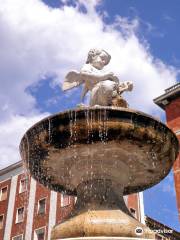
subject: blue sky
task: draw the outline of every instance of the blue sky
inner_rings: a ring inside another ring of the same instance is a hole
[[[99,1],[95,0],[89,1],[81,0],[77,1],[43,0],[16,0],[12,1],[7,0],[0,3],[0,32],[1,40],[0,45],[1,49],[0,56],[0,80],[1,84],[0,97],[0,108],[1,112],[0,127],[1,134],[0,141],[1,168],[13,163],[19,160],[18,145],[23,133],[34,123],[49,114],[75,107],[80,100],[80,87],[64,94],[60,87],[67,72],[72,69],[79,70],[86,59],[88,50],[93,47],[100,47],[106,49],[113,57],[108,67],[120,76],[120,80],[132,80],[134,84],[134,91],[125,95],[132,108],[138,109],[165,120],[165,116],[162,110],[153,103],[153,98],[162,94],[165,89],[179,81],[180,59],[179,45],[180,39],[179,27],[180,23],[180,2],[176,0],[153,0],[149,1],[141,0],[109,0]],[[159,184],[144,192],[145,211],[148,215],[176,229],[179,225],[176,206],[173,177],[172,173]]]
[[[101,3],[100,9],[107,11],[109,15],[106,23],[113,22],[115,15],[119,15],[131,19],[138,18],[141,23],[141,30],[140,35],[146,39],[150,43],[150,47],[153,54],[164,61],[175,66],[180,67],[180,52],[178,51],[180,39],[179,28],[180,17],[179,13],[180,9],[180,5],[179,0],[173,0],[173,2],[169,0],[153,0],[149,1],[139,0],[117,0],[119,1],[111,0],[106,0]],[[43,0],[47,5],[54,7],[58,7],[62,6],[61,0]],[[68,1],[73,5],[73,1]]]
[[[137,17],[140,19],[142,26],[142,36],[146,38],[150,44],[151,52],[156,56],[166,62],[175,66],[179,67],[180,63],[180,52],[178,51],[180,39],[178,28],[180,20],[179,12],[180,10],[180,4],[178,0],[172,0],[174,1],[166,0],[160,0],[156,1],[154,0],[150,1],[138,0],[125,0],[114,1],[113,8],[110,0],[106,0],[104,6],[108,11],[112,19],[115,14],[120,14],[121,16],[128,17],[131,19]]]

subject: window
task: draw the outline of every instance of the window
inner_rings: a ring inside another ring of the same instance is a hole
[[[44,240],[45,238],[45,227],[38,229],[35,230],[34,236],[34,240]]]
[[[46,199],[45,198],[38,201],[38,214],[45,214],[46,208]]]
[[[13,240],[23,240],[23,235],[22,234],[17,236],[16,236],[11,239]]]
[[[4,228],[3,227],[4,215],[0,215],[0,229]]]
[[[166,240],[166,238],[164,238],[164,237],[160,235],[156,235],[156,239],[159,240]],[[168,237],[168,239],[169,239],[169,238]]]
[[[19,223],[23,221],[24,215],[24,207],[19,208],[17,209],[16,218],[16,223]]]
[[[134,218],[135,217],[136,218],[137,217],[136,214],[136,210],[134,208],[130,208],[130,211]]]
[[[70,205],[70,196],[62,194],[61,195],[61,207],[64,207]]]
[[[6,200],[7,198],[7,190],[8,190],[7,186],[3,188],[2,187],[0,194],[0,201]]]
[[[28,181],[28,179],[26,178],[22,179],[20,181],[19,193],[21,193],[27,191]]]

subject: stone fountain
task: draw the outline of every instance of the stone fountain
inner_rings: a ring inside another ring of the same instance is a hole
[[[122,196],[142,191],[160,182],[169,172],[178,153],[178,142],[174,134],[166,125],[146,114],[128,108],[128,104],[122,96],[123,91],[131,91],[133,87],[132,82],[119,82],[118,78],[111,72],[104,72],[103,68],[110,60],[110,55],[104,50],[93,49],[89,51],[87,62],[79,72],[73,71],[68,73],[63,85],[64,91],[84,83],[82,98],[89,90],[91,93],[90,106],[80,105],[75,109],[53,115],[42,120],[29,129],[25,134],[20,145],[21,156],[33,178],[53,190],[78,197],[74,209],[68,218],[58,225],[54,226],[51,235],[51,239],[126,239],[155,239],[155,234],[133,217],[126,206]],[[141,229],[140,235],[135,231],[137,228]]]

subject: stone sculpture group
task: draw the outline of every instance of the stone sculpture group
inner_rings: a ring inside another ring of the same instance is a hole
[[[76,71],[70,71],[66,76],[62,88],[65,91],[80,85],[80,84],[84,84],[84,88],[81,97],[82,101],[89,90],[91,92],[90,101],[90,106],[109,106],[124,107],[128,107],[128,103],[122,98],[121,94],[125,91],[130,91],[133,89],[133,85],[131,81],[120,82],[117,76],[112,72],[108,72],[103,69],[110,61],[111,57],[105,50],[97,49],[91,49],[88,54],[88,57],[86,63],[81,69],[80,72]],[[81,108],[86,105],[80,104]]]

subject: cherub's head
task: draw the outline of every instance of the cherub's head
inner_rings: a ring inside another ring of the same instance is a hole
[[[89,63],[95,67],[96,68],[100,70],[106,65],[108,64],[111,58],[111,57],[105,50],[101,49],[91,49],[88,53],[88,57],[86,62],[87,64]]]

